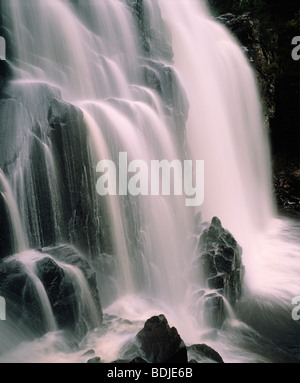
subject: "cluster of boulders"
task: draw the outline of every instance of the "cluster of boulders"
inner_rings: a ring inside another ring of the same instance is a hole
[[[225,363],[217,351],[205,344],[197,344],[187,347],[174,327],[170,327],[165,316],[162,314],[157,316],[152,317],[145,322],[144,327],[135,337],[132,342],[131,353],[136,355],[131,359],[122,359],[111,362],[113,363],[200,363],[208,362],[211,363]],[[87,363],[101,363],[101,357],[95,355],[94,350],[88,350],[83,356],[87,358]],[[92,356],[92,358],[87,357]]]

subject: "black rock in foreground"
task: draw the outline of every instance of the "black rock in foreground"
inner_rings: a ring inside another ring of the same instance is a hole
[[[152,317],[146,321],[143,329],[137,334],[136,339],[143,358],[150,363],[187,363],[187,349],[183,341],[177,331],[174,327],[170,328],[167,320],[164,315],[162,315]]]

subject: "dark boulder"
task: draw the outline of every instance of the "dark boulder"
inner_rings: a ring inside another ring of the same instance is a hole
[[[219,353],[209,346],[205,344],[198,344],[188,347],[188,356],[194,358],[190,360],[200,360],[198,361],[209,359],[215,362],[220,363],[224,363],[223,359],[222,358]]]
[[[170,327],[164,315],[159,315],[151,318],[146,321],[143,329],[136,335],[136,342],[142,355],[142,358],[151,363],[187,363],[187,350],[183,341],[174,327],[170,328]]]

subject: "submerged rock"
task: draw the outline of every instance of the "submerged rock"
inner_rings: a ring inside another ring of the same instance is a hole
[[[164,315],[159,315],[151,318],[146,321],[143,329],[136,335],[136,341],[143,358],[150,363],[187,363],[187,350],[183,341],[177,331],[174,327],[170,328],[167,320]]]

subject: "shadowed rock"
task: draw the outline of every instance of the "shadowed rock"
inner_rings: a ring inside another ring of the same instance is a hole
[[[151,318],[146,321],[143,329],[136,336],[137,343],[144,359],[151,363],[187,363],[187,350],[183,341],[174,327],[170,328],[170,327],[164,315],[159,315]]]

